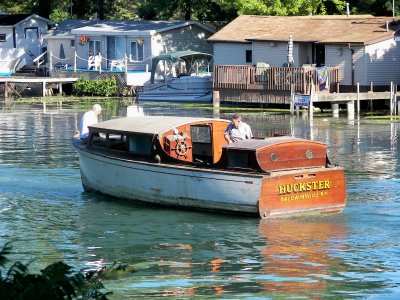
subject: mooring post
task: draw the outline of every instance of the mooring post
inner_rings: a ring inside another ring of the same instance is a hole
[[[213,94],[213,107],[215,108],[219,108],[220,106],[220,95],[219,91],[215,91],[214,89]]]
[[[6,80],[4,83],[4,98],[6,99],[8,98],[9,90],[8,84],[9,84]]]
[[[399,113],[399,104],[397,100],[397,84],[394,84],[394,101],[395,115],[398,115]]]
[[[331,103],[332,113],[334,117],[339,117],[339,104],[337,103]]]
[[[355,116],[355,106],[354,108],[355,104],[353,99],[352,101],[348,101],[347,104],[347,109],[348,119],[349,119],[353,120]]]
[[[357,116],[361,115],[360,114],[360,89],[359,82],[357,82]]]
[[[310,92],[309,110],[309,116],[310,120],[313,119],[313,105],[314,89],[314,85],[312,84]]]
[[[294,113],[294,84],[291,84],[290,87],[290,112],[292,116]]]
[[[76,73],[77,69],[77,54],[75,50],[74,55],[74,73]]]
[[[46,92],[46,82],[47,81],[43,80],[42,85],[42,97],[45,97],[47,93]]]
[[[390,115],[393,115],[393,82],[391,82],[390,85]]]

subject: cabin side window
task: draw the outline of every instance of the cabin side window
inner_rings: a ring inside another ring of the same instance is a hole
[[[121,151],[127,151],[128,147],[126,135],[122,134],[108,134],[107,139],[107,148],[114,150]]]
[[[228,151],[228,166],[232,168],[251,168],[251,157],[249,152],[245,151]]]
[[[149,155],[151,154],[152,136],[146,135],[129,135],[128,138],[129,148],[129,152],[135,154],[145,155]]]
[[[95,132],[91,134],[90,142],[90,146],[100,148],[105,148],[120,151],[127,151],[128,147],[126,135],[117,133],[116,133]]]

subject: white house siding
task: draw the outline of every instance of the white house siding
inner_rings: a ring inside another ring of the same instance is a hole
[[[389,40],[378,43],[371,45],[365,46],[365,55],[366,79],[367,83],[371,82],[375,85],[389,85],[391,81],[396,84],[400,84],[400,44],[393,39]]]
[[[252,50],[252,45],[245,43],[213,43],[214,65],[252,65],[252,63],[246,63],[246,50]],[[253,53],[253,62],[255,63],[257,62],[254,57],[254,51]],[[265,62],[269,63],[266,60]]]
[[[40,55],[42,50],[42,45],[40,44],[38,35],[42,34],[44,35],[47,31],[47,21],[35,17],[31,17],[18,24],[16,29],[17,49],[25,49],[26,51],[30,51],[36,56]],[[38,27],[38,34],[29,38],[25,38],[25,29],[30,27]],[[28,64],[32,63],[33,59],[29,56],[25,54],[25,58]]]
[[[1,27],[0,30],[0,34],[5,34],[6,36],[6,41],[4,42],[0,42],[0,61],[4,61],[9,59],[13,57],[15,51],[13,39],[13,33],[12,28]]]
[[[343,45],[325,45],[325,65],[329,67],[337,67],[339,70],[339,83],[343,85],[352,85],[352,52],[347,46]],[[365,77],[366,72],[363,58],[364,52],[364,48],[361,46],[354,46],[353,44],[352,48],[354,51],[354,61],[355,65],[354,80],[354,85],[358,82],[363,85],[366,84]]]
[[[287,66],[288,45],[287,43],[265,42],[262,43],[258,42],[253,42],[253,63],[262,62],[268,63],[270,66],[279,67],[283,66],[283,65]],[[293,54],[294,62],[293,66],[296,67],[298,66],[299,48],[297,44],[293,44]]]
[[[72,66],[74,62],[75,47],[71,47],[71,42],[74,38],[70,37],[72,38],[52,38],[50,44],[49,42],[47,46],[48,56],[49,58],[51,53],[52,57],[52,65],[60,63],[64,65],[68,64]],[[65,57],[64,59],[60,59],[61,57],[60,58],[61,43],[63,46]],[[74,45],[76,46],[77,41]]]

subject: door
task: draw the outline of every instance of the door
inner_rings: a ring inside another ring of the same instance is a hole
[[[325,66],[325,45],[321,44],[315,44],[315,62],[317,66],[318,67]]]
[[[116,38],[113,36],[107,36],[107,57],[108,61],[109,61],[117,59],[116,54]]]

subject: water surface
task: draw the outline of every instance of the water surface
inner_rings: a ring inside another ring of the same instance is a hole
[[[128,264],[136,272],[126,272],[104,282],[107,289],[113,291],[112,299],[134,299],[150,297],[244,299],[280,299],[284,298],[319,299],[397,299],[400,295],[400,238],[398,233],[400,216],[399,177],[398,124],[394,122],[379,122],[363,119],[350,121],[346,118],[316,117],[311,121],[305,116],[293,117],[284,114],[256,113],[242,113],[244,120],[252,126],[255,136],[263,136],[275,133],[292,133],[296,136],[328,143],[330,160],[345,167],[348,193],[347,207],[342,214],[318,217],[307,217],[268,221],[248,217],[150,207],[120,202],[102,196],[85,193],[81,186],[78,159],[70,140],[85,109],[70,105],[47,105],[45,112],[42,105],[11,104],[0,109],[0,245],[11,240],[14,251],[13,258],[27,262],[33,260],[31,267],[35,272],[52,262],[62,260],[72,265],[76,270],[98,268],[116,263]],[[145,114],[158,115],[213,116],[228,118],[234,112],[218,112],[164,104],[146,103],[143,108]],[[105,107],[103,120],[125,115],[126,107],[119,103]]]

